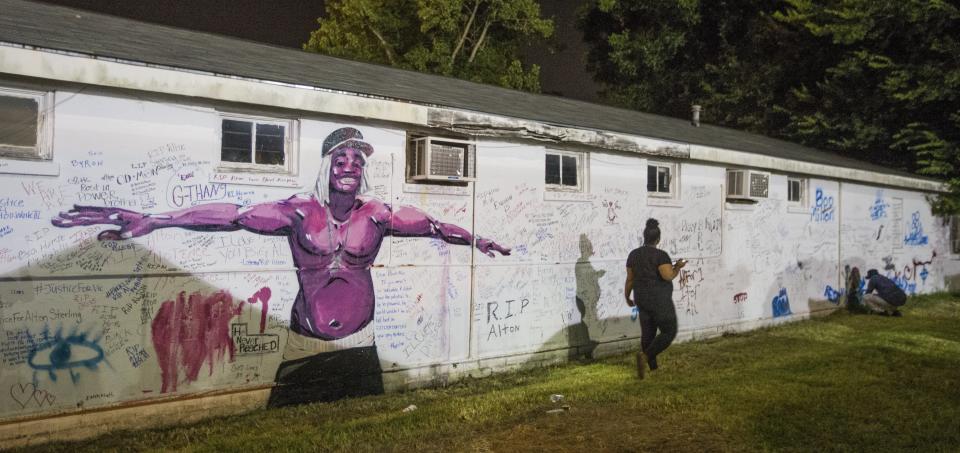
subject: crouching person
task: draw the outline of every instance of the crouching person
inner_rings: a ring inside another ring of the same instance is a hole
[[[898,287],[893,281],[886,277],[879,274],[876,269],[869,269],[866,275],[867,287],[862,300],[865,306],[875,313],[887,316],[896,316],[898,317],[902,315],[898,308],[904,305],[907,297],[903,290]]]

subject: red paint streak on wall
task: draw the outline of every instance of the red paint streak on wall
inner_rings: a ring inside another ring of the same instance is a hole
[[[230,335],[230,320],[241,313],[243,305],[235,306],[231,295],[225,291],[219,291],[205,297],[199,291],[186,296],[186,292],[180,292],[175,300],[164,301],[152,322],[152,339],[161,370],[162,384],[161,393],[177,391],[180,369],[183,368],[186,382],[195,382],[205,362],[209,365],[208,375],[212,375],[215,362],[221,362],[228,353],[230,362],[234,359],[235,346]],[[269,288],[263,288],[247,301],[251,304],[257,302],[262,303],[261,324],[261,333],[265,328],[267,308],[271,292]]]
[[[261,317],[259,330],[262,335],[265,331],[268,310],[269,308],[268,303],[272,293],[270,288],[266,287],[263,287],[247,300],[246,303],[249,304],[261,303]],[[242,301],[240,307],[242,310],[243,303]]]

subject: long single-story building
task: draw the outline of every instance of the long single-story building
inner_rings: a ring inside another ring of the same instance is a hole
[[[623,295],[626,256],[641,243],[642,226],[651,216],[661,222],[664,250],[690,262],[673,286],[682,340],[798,320],[841,306],[849,269],[877,268],[912,295],[944,290],[958,271],[956,232],[947,220],[933,216],[927,198],[947,190],[944,183],[745,132],[555,97],[537,95],[26,1],[0,0],[0,440],[6,445],[88,436],[109,430],[183,422],[271,405],[334,399],[450,382],[461,378],[638,348],[639,326]]]

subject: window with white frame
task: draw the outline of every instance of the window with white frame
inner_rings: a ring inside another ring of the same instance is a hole
[[[545,157],[545,183],[547,190],[562,191],[583,192],[586,185],[584,180],[586,161],[586,154],[581,152],[571,152],[567,151],[547,150]]]
[[[657,197],[672,198],[676,198],[677,190],[677,180],[678,168],[676,163],[649,162],[647,169],[647,187],[648,195]]]
[[[221,118],[220,145],[220,166],[229,169],[280,172],[290,172],[295,168],[296,158],[295,134],[296,120],[273,119],[249,116],[223,114]]]
[[[0,87],[0,157],[19,159],[51,159],[52,109],[52,93],[35,91],[5,88]]]
[[[806,199],[806,179],[798,177],[787,177],[787,197],[788,205],[799,206],[803,206]]]

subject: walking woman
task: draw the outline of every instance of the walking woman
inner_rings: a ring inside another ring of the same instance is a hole
[[[641,349],[637,356],[637,370],[639,378],[643,379],[647,366],[651,370],[657,369],[657,355],[662,352],[672,343],[677,333],[677,319],[675,307],[672,300],[673,285],[672,280],[678,276],[686,261],[681,259],[674,263],[666,252],[656,247],[662,238],[657,219],[649,218],[643,231],[644,245],[630,252],[626,265],[627,271],[624,293],[628,306],[638,306],[641,328]],[[631,290],[635,298],[631,299]]]

